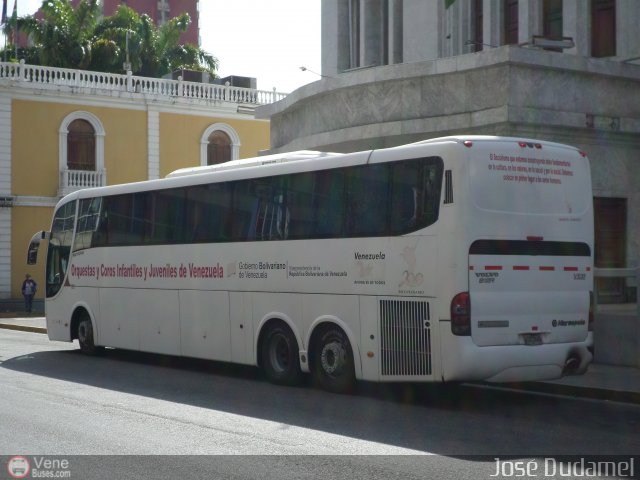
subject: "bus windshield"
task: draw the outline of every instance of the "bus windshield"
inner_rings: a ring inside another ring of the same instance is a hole
[[[46,294],[47,298],[55,296],[61,288],[67,269],[73,236],[76,202],[70,202],[59,208],[55,214],[53,221],[47,256],[46,271]]]

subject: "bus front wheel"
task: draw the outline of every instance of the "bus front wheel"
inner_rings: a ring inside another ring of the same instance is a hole
[[[314,358],[312,369],[315,382],[322,388],[328,391],[336,393],[348,393],[352,391],[355,383],[355,372],[352,348],[346,335],[339,327],[333,326],[329,326],[322,331],[315,343],[313,352]]]
[[[96,355],[100,350],[100,348],[96,346],[94,340],[93,327],[90,319],[88,315],[84,315],[80,320],[78,327],[78,340],[81,352],[88,355]]]
[[[280,321],[268,327],[264,337],[261,350],[261,364],[267,379],[273,383],[283,385],[294,385],[300,380],[301,372],[299,361],[299,349],[296,338],[290,328],[285,324]]]

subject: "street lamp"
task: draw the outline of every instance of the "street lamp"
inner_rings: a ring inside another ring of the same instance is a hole
[[[129,49],[129,44],[130,30],[126,30],[126,60],[123,64],[123,68],[126,72],[130,72],[132,67],[130,60]]]
[[[307,71],[314,74],[319,76],[323,78],[331,78],[331,77],[324,75],[321,74],[312,70],[311,70],[304,66],[300,66],[299,69],[304,72]]]

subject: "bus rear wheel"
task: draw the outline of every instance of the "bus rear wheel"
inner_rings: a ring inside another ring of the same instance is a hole
[[[353,390],[355,383],[355,372],[352,348],[346,335],[338,326],[329,326],[324,329],[313,346],[314,361],[312,367],[313,376],[315,383],[325,390],[335,393],[349,393]]]
[[[78,340],[81,352],[88,355],[97,355],[101,350],[101,348],[96,346],[94,340],[93,327],[90,318],[85,314],[80,320],[78,326]]]
[[[261,365],[268,380],[273,383],[283,385],[294,385],[298,383],[301,375],[301,371],[299,361],[299,349],[296,338],[290,328],[285,324],[280,321],[268,327],[262,343],[261,354]]]

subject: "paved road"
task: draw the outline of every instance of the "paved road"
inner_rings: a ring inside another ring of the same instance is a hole
[[[298,388],[276,387],[261,379],[255,369],[112,350],[99,359],[82,356],[72,344],[51,342],[41,334],[0,330],[0,410],[0,454],[93,455],[265,455],[244,457],[182,457],[195,472],[214,468],[212,478],[317,478],[321,476],[367,478],[424,478],[425,467],[432,473],[431,478],[448,478],[454,469],[456,478],[488,478],[495,469],[494,456],[605,455],[633,455],[640,451],[640,405],[461,387],[456,395],[436,389],[364,385],[358,394],[350,396],[334,395],[305,386]],[[158,471],[175,476],[178,464],[169,457],[116,457],[111,468],[120,473],[163,465]],[[75,461],[77,465],[89,462],[83,479],[91,469],[90,457]],[[359,455],[394,455],[390,457],[363,457]],[[485,455],[489,457],[464,458],[468,455]],[[435,453],[437,457],[416,457]]]

